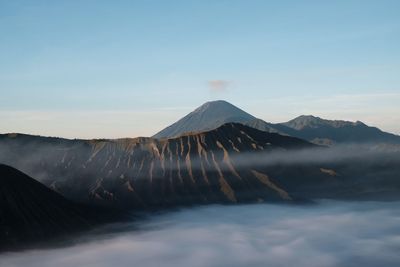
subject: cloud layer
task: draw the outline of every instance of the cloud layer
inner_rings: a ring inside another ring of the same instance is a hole
[[[29,251],[0,255],[0,266],[30,266],[34,267],[59,266],[150,266],[291,266],[303,267],[364,266],[400,266],[400,214],[399,203],[382,203],[374,202],[352,203],[323,201],[317,205],[303,206],[274,205],[268,204],[233,206],[211,206],[153,216],[147,220],[131,224],[111,226],[119,229],[123,227],[127,231],[105,235],[85,237],[91,241],[74,246],[65,248]]]

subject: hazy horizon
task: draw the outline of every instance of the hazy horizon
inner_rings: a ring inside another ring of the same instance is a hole
[[[121,126],[115,119],[122,116],[127,119],[130,115],[132,119],[139,122],[148,125],[153,123],[150,119],[157,121],[157,117],[161,115],[156,112],[124,111],[95,111],[75,112],[48,114],[45,112],[14,112],[13,116],[6,116],[2,118],[1,116],[8,113],[0,111],[0,118],[8,125],[8,129],[17,129],[15,130],[0,132],[0,134],[18,133],[45,136],[58,137],[70,139],[96,139],[109,138],[114,139],[123,138],[150,137],[166,127],[172,124],[196,109],[198,106],[191,108],[186,108],[176,109],[172,108],[156,109],[160,111],[163,110],[162,115],[165,119],[171,118],[169,122],[151,127],[152,130],[145,131],[140,134],[135,135],[135,133],[129,135],[125,134],[120,135],[108,127]],[[378,127],[380,130],[395,134],[400,135],[400,132],[393,132],[359,119],[345,119],[334,117],[322,117],[311,113],[309,114],[301,114],[279,120],[265,120],[266,122],[275,123],[282,123],[303,115],[310,115],[330,120],[340,120],[356,122],[361,121],[369,126]],[[83,115],[86,123],[95,122],[91,127],[98,129],[92,135],[92,130],[88,133],[84,132],[77,128],[78,125],[65,124],[65,121],[72,121],[75,119],[82,119]],[[26,125],[26,119],[34,121],[35,120],[45,122],[56,118],[59,115],[62,119],[61,124],[51,125],[53,128],[43,129],[40,123],[33,128],[31,124]],[[95,119],[100,117],[107,118],[105,122],[99,124]],[[14,118],[17,118],[17,123],[23,123],[13,128],[9,126],[15,124]],[[131,125],[125,125],[128,131]],[[63,130],[68,132],[62,135]]]

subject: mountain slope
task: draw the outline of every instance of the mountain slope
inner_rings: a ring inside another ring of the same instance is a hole
[[[69,201],[57,193],[53,191],[21,172],[11,167],[0,164],[0,233],[1,239],[0,246],[23,240],[39,239],[56,235],[70,233],[77,230],[87,229],[91,226],[91,222],[86,217],[76,204]]]
[[[67,199],[30,177],[16,169],[6,165],[0,164],[0,249],[9,249],[15,246],[23,246],[25,241],[39,241],[55,237],[73,233],[77,231],[86,230],[101,222],[105,222],[123,218],[115,212],[99,207],[91,207],[75,203]]]

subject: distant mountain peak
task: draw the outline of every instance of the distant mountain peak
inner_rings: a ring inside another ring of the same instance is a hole
[[[215,101],[209,101],[205,103],[193,111],[192,113],[205,113],[220,112],[221,115],[226,116],[234,116],[241,117],[249,119],[255,119],[255,117],[246,112],[230,103],[224,100],[217,100]]]
[[[208,101],[203,104],[193,111],[198,111],[198,112],[207,110],[208,108],[212,108],[218,106],[223,106],[232,107],[232,106],[236,108],[234,105],[224,100],[217,100],[213,101]]]
[[[205,103],[178,121],[153,136],[155,138],[167,138],[176,137],[188,132],[197,132],[215,129],[223,124],[232,122],[239,123],[245,123],[258,119],[239,108],[224,100],[218,100],[216,101],[210,101]]]
[[[322,118],[312,115],[301,115],[295,118],[296,119],[311,120],[323,120]]]

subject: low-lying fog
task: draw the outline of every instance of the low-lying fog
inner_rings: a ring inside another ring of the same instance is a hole
[[[351,202],[321,201],[316,205],[293,205],[261,204],[234,206],[209,206],[155,215],[145,220],[141,220],[131,224],[109,226],[112,228],[124,228],[124,231],[98,236],[90,235],[86,237],[89,241],[68,247],[0,254],[0,266],[60,267],[81,266],[99,267],[104,266],[147,266],[186,266],[294,266],[299,267],[350,266],[400,266],[400,202]]]

